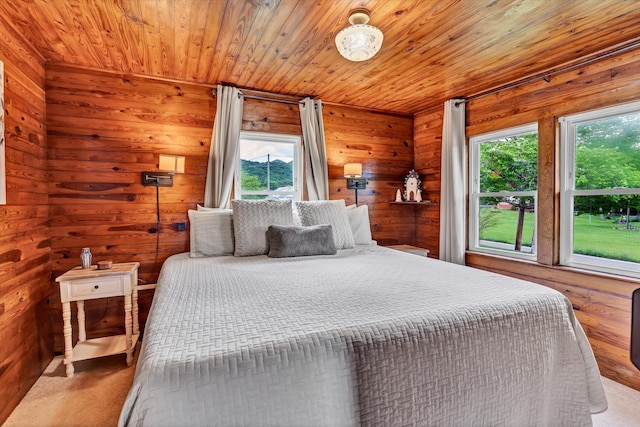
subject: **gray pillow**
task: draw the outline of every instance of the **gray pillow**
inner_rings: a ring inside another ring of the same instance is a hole
[[[269,246],[268,256],[274,258],[319,255],[335,255],[337,252],[333,237],[332,226],[324,224],[306,227],[300,226],[283,226],[273,225],[269,226],[266,234]]]

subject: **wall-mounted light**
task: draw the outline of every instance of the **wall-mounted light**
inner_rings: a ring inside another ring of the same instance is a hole
[[[154,267],[157,262],[159,251],[160,226],[161,222],[160,213],[159,186],[168,187],[173,187],[173,177],[175,173],[184,173],[185,169],[185,158],[181,156],[160,154],[158,164],[159,171],[148,171],[142,172],[142,186],[152,186],[156,187],[156,218],[157,216],[156,228],[148,231],[151,233],[156,232],[156,253],[154,263]]]
[[[185,157],[172,155],[160,154],[159,157],[159,170],[163,171],[167,171],[177,173],[184,173],[185,169]]]
[[[185,167],[185,158],[182,156],[159,154],[159,167],[160,172],[155,171],[153,172],[146,171],[142,173],[142,186],[156,186],[173,187],[173,175],[176,173],[184,173]]]
[[[347,178],[347,189],[355,189],[355,204],[357,205],[358,201],[357,196],[358,189],[362,190],[366,188],[366,178],[362,178],[362,163],[348,163],[344,165],[344,177]]]

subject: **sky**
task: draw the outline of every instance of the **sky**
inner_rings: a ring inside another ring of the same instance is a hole
[[[259,162],[267,162],[267,154],[270,154],[270,160],[273,161],[277,159],[281,160],[285,162],[289,162],[293,160],[293,152],[294,148],[293,144],[289,143],[268,142],[241,140],[240,147],[240,155],[241,159]]]

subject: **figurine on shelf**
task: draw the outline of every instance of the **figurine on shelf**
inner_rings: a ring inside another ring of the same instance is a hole
[[[409,202],[413,202],[417,201],[418,193],[420,189],[421,182],[418,174],[417,174],[413,168],[405,178],[404,185],[404,201]]]
[[[421,196],[422,190],[420,189],[418,189],[416,196],[416,202],[422,202],[422,194]]]
[[[401,192],[400,189],[397,189],[395,198],[395,202],[402,202]]]

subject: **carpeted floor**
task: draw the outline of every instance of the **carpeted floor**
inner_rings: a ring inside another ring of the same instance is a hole
[[[118,355],[74,363],[76,372],[74,379],[67,379],[62,356],[55,357],[43,374],[3,425],[3,427],[70,427],[74,426],[91,427],[116,426],[120,411],[132,382],[136,364],[127,368],[124,355]],[[640,392],[629,388],[606,378],[602,378],[610,407],[605,413],[592,416],[594,427],[617,427],[640,426]]]
[[[69,380],[66,376],[63,356],[56,356],[44,372],[3,425],[2,427],[93,427],[101,427],[116,426],[121,409],[133,380],[135,369],[135,363],[130,367],[126,367],[126,356],[122,354],[74,363],[75,376]]]

